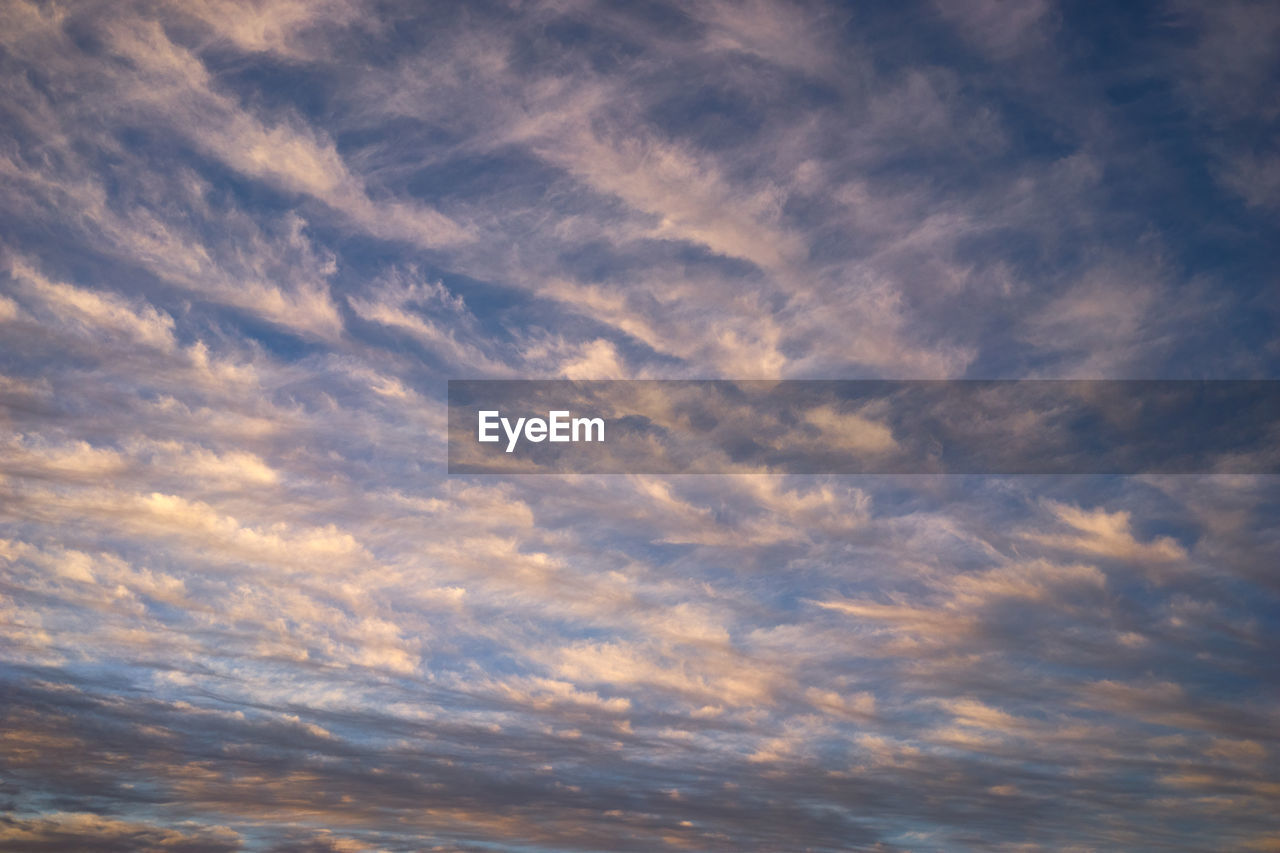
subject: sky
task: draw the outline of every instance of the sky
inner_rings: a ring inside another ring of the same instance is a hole
[[[7,850],[329,853],[363,851],[1280,851],[1280,480],[1244,470],[1190,475],[1058,476],[615,475],[451,476],[446,471],[447,379],[1280,379],[1280,6],[1266,0],[1089,3],[993,0],[414,3],[392,0],[0,0],[0,847]]]

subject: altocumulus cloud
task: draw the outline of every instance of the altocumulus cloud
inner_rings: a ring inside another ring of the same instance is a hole
[[[91,2],[0,3],[0,767],[0,846],[14,850],[1278,850],[1276,481],[1264,476],[984,477],[675,476],[445,477],[446,378],[1276,378],[1278,11],[1266,2],[1144,2],[1107,9],[1052,2],[699,3]],[[793,430],[862,448],[894,444],[873,411],[855,421],[817,410]]]

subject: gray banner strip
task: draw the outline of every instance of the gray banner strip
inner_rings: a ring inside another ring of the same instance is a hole
[[[1008,474],[1280,473],[1280,382],[1268,380],[956,380],[952,381],[836,380],[735,381],[727,380],[453,380],[449,382],[448,466],[450,474],[645,474],[766,472],[780,474]]]

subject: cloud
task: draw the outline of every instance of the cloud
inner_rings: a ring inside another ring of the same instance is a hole
[[[267,126],[239,107],[231,98],[217,91],[207,71],[196,55],[170,40],[158,22],[125,18],[111,27],[105,35],[114,51],[133,65],[136,75],[127,79],[122,93],[129,108],[159,112],[172,128],[243,173],[319,199],[375,233],[418,242],[426,247],[466,239],[466,231],[443,215],[424,206],[398,201],[379,205],[370,199],[360,180],[351,174],[332,142],[301,124],[286,121]]]
[[[1101,508],[1091,511],[1068,505],[1050,503],[1047,508],[1060,521],[1075,531],[1069,534],[1029,533],[1024,535],[1030,540],[1056,548],[1118,560],[1142,563],[1163,563],[1176,562],[1186,558],[1187,552],[1176,540],[1167,536],[1157,537],[1147,543],[1139,542],[1132,533],[1130,513],[1123,511],[1109,512]]]
[[[52,815],[29,818],[11,816],[0,818],[0,839],[8,849],[24,852],[65,850],[70,846],[88,853],[141,850],[162,850],[177,853],[231,853],[242,848],[241,836],[226,827],[164,827],[82,813],[58,813]]]
[[[744,4],[716,2],[700,6],[690,11],[707,25],[704,41],[708,49],[747,53],[775,65],[814,74],[830,73],[834,64],[832,55],[834,48],[827,40],[827,30],[837,18],[835,14],[799,3],[778,3],[755,2]]]
[[[225,39],[238,49],[249,52],[267,52],[299,59],[315,59],[305,47],[300,44],[309,29],[323,27],[338,27],[350,24],[357,20],[363,11],[361,3],[338,0],[318,4],[283,0],[264,0],[246,5],[219,0],[199,0],[199,2],[175,4],[174,11],[197,19],[221,39]]]
[[[938,13],[954,24],[967,39],[998,60],[1043,44],[1047,22],[1052,16],[1052,5],[1045,0],[1021,0],[1011,3],[994,0],[969,0],[958,3],[935,3]]]

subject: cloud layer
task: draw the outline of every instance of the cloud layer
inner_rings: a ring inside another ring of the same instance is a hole
[[[1279,850],[1277,481],[1265,476],[1021,477],[650,476],[446,477],[446,378],[1273,378],[1278,375],[1276,218],[1277,12],[1264,2],[1151,3],[1104,11],[1048,2],[599,4],[583,2],[429,4],[283,0],[61,4],[15,0],[0,6],[0,801],[0,847],[15,850]],[[850,423],[814,409],[801,431],[829,434]]]

